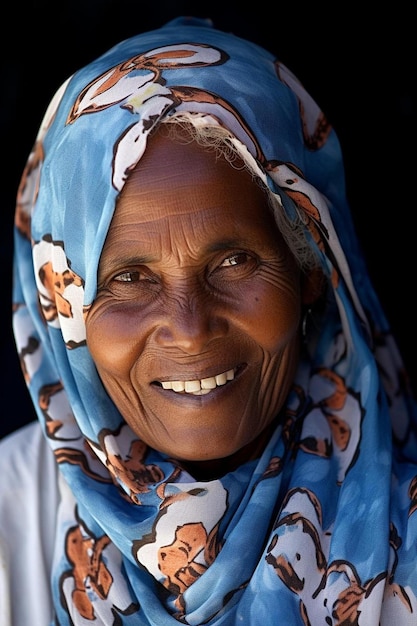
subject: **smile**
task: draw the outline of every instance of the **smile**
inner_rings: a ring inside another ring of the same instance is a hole
[[[235,376],[235,369],[231,369],[215,376],[198,380],[180,381],[166,381],[161,383],[164,390],[171,390],[177,393],[186,393],[194,395],[203,395],[207,394],[214,389],[219,386],[225,385],[229,381],[233,380]]]

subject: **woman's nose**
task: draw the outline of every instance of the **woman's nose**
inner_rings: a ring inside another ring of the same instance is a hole
[[[188,295],[179,297],[172,297],[166,305],[158,332],[158,339],[161,345],[170,346],[174,345],[188,354],[199,354],[203,352],[211,341],[224,337],[228,327],[227,319],[222,315],[221,308],[218,303],[208,296]]]

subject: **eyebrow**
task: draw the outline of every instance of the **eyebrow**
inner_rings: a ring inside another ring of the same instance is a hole
[[[124,256],[121,254],[117,255],[103,258],[102,256],[99,261],[98,270],[98,275],[101,276],[106,274],[111,271],[114,271],[114,266],[125,267],[130,267],[140,265],[146,265],[156,260],[154,256],[146,255],[134,255]]]
[[[245,238],[246,239],[236,239],[230,238],[215,242],[209,245],[206,249],[207,252],[227,251],[234,248],[236,249],[243,248],[252,249],[256,248],[260,252],[268,250],[270,247],[270,243],[266,242],[263,238],[258,238],[249,240]]]
[[[224,239],[226,240],[217,241],[207,247],[207,252],[215,252],[220,251],[227,250],[231,248],[241,247],[243,245],[247,245],[247,242],[241,240],[231,239]]]

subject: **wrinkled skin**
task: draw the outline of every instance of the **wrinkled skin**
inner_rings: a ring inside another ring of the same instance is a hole
[[[120,196],[100,260],[98,294],[87,319],[87,342],[99,374],[109,394],[134,432],[150,446],[189,464],[195,474],[214,476],[258,455],[290,388],[299,356],[299,331],[303,293],[300,273],[272,218],[264,192],[244,169],[235,167],[194,143],[183,144],[156,133],[149,141],[148,149],[128,179]],[[189,381],[210,378],[230,370],[234,370],[235,378],[203,395],[179,393],[161,386],[168,381]]]

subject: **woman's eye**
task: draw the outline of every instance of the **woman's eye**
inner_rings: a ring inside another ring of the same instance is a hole
[[[137,271],[126,271],[119,274],[114,277],[114,280],[120,282],[136,282],[140,280],[141,276],[139,272]]]
[[[217,262],[211,273],[212,280],[217,280],[224,281],[249,279],[257,269],[259,266],[260,260],[258,256],[242,251],[235,252],[222,259],[217,265]]]
[[[152,283],[156,282],[155,277],[151,272],[146,269],[137,269],[133,270],[127,270],[120,272],[111,279],[119,283],[137,283],[141,282]]]
[[[228,257],[222,262],[221,267],[224,267],[240,265],[246,263],[251,258],[247,253],[243,252],[239,252],[232,255]]]

